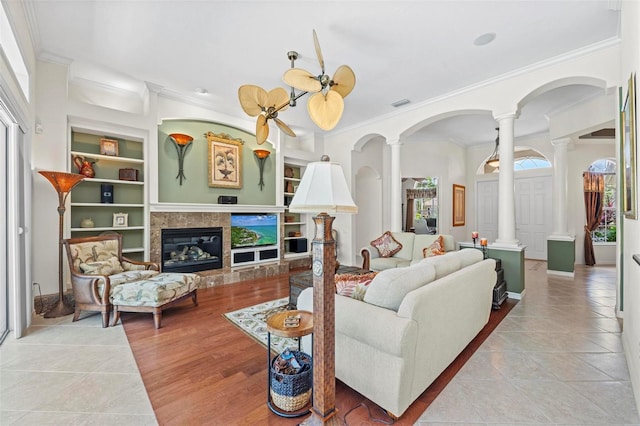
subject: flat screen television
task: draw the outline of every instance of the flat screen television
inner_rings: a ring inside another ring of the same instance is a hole
[[[231,249],[277,245],[279,232],[278,223],[278,214],[255,214],[233,213],[231,216]]]

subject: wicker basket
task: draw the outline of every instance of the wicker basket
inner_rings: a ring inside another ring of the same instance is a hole
[[[273,365],[276,357],[272,359],[270,367],[271,398],[274,405],[284,411],[296,411],[307,405],[310,399],[312,390],[312,363],[311,358],[308,354],[298,351],[291,351],[300,365],[303,366],[308,365],[309,367],[300,373],[289,375],[275,372]]]

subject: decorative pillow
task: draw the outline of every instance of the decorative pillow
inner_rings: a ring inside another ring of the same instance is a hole
[[[403,245],[393,238],[390,231],[386,231],[383,235],[372,241],[370,244],[377,249],[381,257],[391,257],[402,249]]]
[[[445,254],[444,246],[444,242],[442,236],[439,236],[436,241],[433,242],[430,246],[423,248],[423,256],[424,258],[441,255]]]
[[[335,277],[336,293],[343,296],[353,298],[357,300],[363,300],[368,286],[375,276],[376,276],[377,272],[369,272],[371,273],[359,274],[336,274]]]
[[[132,271],[145,270],[147,266],[143,265],[139,265],[124,261],[123,260],[122,265],[123,271]]]
[[[97,261],[84,263],[80,263],[79,267],[84,274],[95,275],[110,275],[123,272],[122,267],[117,257],[112,257],[107,260],[101,261]]]

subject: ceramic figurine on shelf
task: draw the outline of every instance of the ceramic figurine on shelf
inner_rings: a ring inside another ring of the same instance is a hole
[[[93,164],[95,164],[95,161],[91,162],[80,156],[75,156],[73,159],[74,163],[78,169],[79,173],[89,178],[95,177],[95,172],[93,168]]]

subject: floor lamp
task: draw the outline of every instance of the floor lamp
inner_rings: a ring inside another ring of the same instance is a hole
[[[330,162],[328,156],[323,156],[321,161],[309,163],[289,207],[289,211],[300,213],[314,213],[315,233],[312,245],[313,295],[313,408],[310,416],[300,424],[305,425],[339,424],[336,414],[335,399],[335,241],[332,235],[332,225],[334,218],[327,213],[357,213],[357,207],[351,197],[342,169],[338,164]]]
[[[44,318],[55,318],[71,314],[74,311],[73,307],[67,306],[64,302],[63,275],[62,263],[63,263],[62,249],[63,243],[63,221],[67,196],[76,185],[82,181],[85,177],[84,175],[71,173],[50,171],[39,171],[39,173],[47,179],[52,184],[58,195],[58,200],[59,230],[58,253],[58,275],[59,299],[56,305],[44,314]]]

